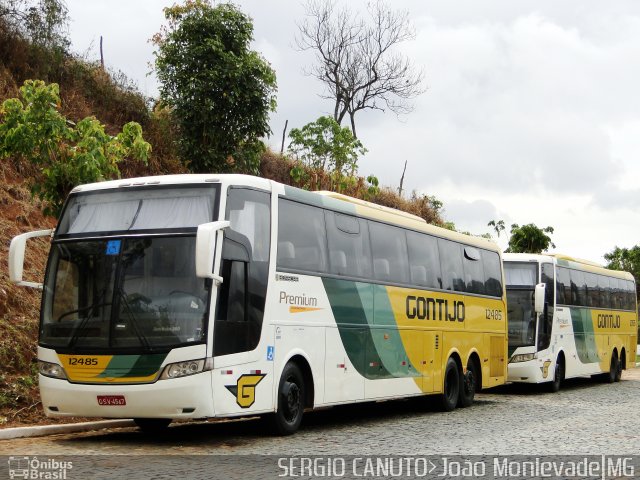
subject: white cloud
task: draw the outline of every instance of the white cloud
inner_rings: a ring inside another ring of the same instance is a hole
[[[426,74],[427,92],[416,100],[414,112],[398,120],[393,114],[369,111],[357,116],[358,135],[370,152],[360,161],[360,174],[376,174],[383,185],[398,186],[405,159],[408,163],[404,188],[436,196],[445,202],[446,216],[460,227],[480,234],[489,219],[502,218],[509,223],[534,223],[555,228],[554,241],[562,252],[595,260],[618,244],[629,246],[640,242],[640,192],[637,187],[640,165],[635,159],[640,151],[640,62],[635,61],[640,55],[640,3],[629,0],[606,2],[595,0],[487,0],[429,1],[393,0],[393,7],[409,9],[419,35],[401,48]],[[289,120],[289,128],[298,127],[332,110],[331,102],[320,98],[322,84],[302,73],[313,61],[311,53],[299,52],[293,47],[298,23],[304,17],[301,2],[278,0],[267,2],[240,0],[235,3],[254,19],[255,46],[274,67],[278,81],[278,110],[271,118],[271,145],[278,151],[285,120]],[[104,34],[107,63],[137,79],[147,93],[153,94],[154,79],[145,77],[153,48],[146,42],[164,21],[161,9],[172,1],[68,0],[74,44],[79,51]],[[362,8],[365,0],[348,1],[352,8]]]

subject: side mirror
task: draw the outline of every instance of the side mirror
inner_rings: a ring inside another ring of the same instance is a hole
[[[214,280],[218,285],[222,283],[223,278],[212,272],[217,240],[217,232],[230,226],[230,221],[217,221],[204,224],[198,226],[196,241],[196,276],[199,278],[209,278]]]
[[[24,260],[27,240],[31,238],[50,236],[54,230],[48,229],[46,230],[42,230],[24,233],[13,238],[10,245],[9,256],[9,271],[10,281],[20,286],[42,289],[43,285],[40,283],[24,281],[22,280],[24,264]]]
[[[535,312],[539,314],[543,312],[544,310],[546,284],[540,283],[535,286],[534,303],[535,307]]]

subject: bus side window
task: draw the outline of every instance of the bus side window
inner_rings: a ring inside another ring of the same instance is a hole
[[[587,306],[586,289],[586,283],[584,273],[580,271],[574,270],[570,270],[572,304],[578,306]]]
[[[502,297],[503,291],[501,277],[501,267],[499,253],[482,250],[481,253],[485,277],[485,291],[487,295],[498,297]]]
[[[602,275],[598,275],[598,284],[600,292],[600,301],[599,305],[601,308],[610,309],[612,308],[611,301],[611,293],[610,282],[609,277]]]
[[[277,264],[278,268],[307,271],[317,273],[327,272],[327,249],[324,211],[319,208],[279,198],[279,214]]]
[[[597,307],[599,302],[599,294],[598,289],[597,276],[593,273],[587,272],[583,273],[587,290],[586,302],[585,305],[591,307]]]
[[[635,310],[636,306],[636,294],[634,282],[626,280],[625,282],[626,286],[626,310]]]
[[[330,266],[329,270],[332,274],[369,278],[372,272],[369,233],[366,221],[360,218],[329,211],[325,212]]]
[[[483,266],[479,250],[473,247],[468,246],[464,246],[463,266],[465,278],[465,291],[470,293],[485,294],[485,278]]]
[[[432,288],[441,289],[442,285],[439,252],[436,238],[428,235],[410,231],[406,232],[410,271],[410,282],[415,285]]]
[[[409,283],[409,278],[408,255],[407,251],[406,238],[403,230],[398,228],[376,222],[369,221],[369,226],[371,238],[371,243],[374,271],[374,275],[377,280],[398,283]]]
[[[570,282],[567,270],[558,266],[556,273],[556,303],[559,305],[566,305],[570,303],[570,296],[568,299],[565,294],[567,286],[570,289]]]
[[[270,210],[270,193],[244,188],[231,188],[228,193],[226,217],[231,224],[224,234],[221,273],[224,281],[221,285],[218,308],[214,329],[214,355],[222,355],[253,350],[257,346],[261,333],[267,286],[270,244],[271,219]]]
[[[542,321],[539,326],[538,333],[538,349],[543,350],[549,347],[550,344],[554,313],[554,269],[553,264],[547,263],[543,263],[541,270],[541,282],[546,285],[545,294],[545,308],[542,314]]]
[[[438,246],[440,257],[443,284],[442,288],[445,290],[460,291],[465,291],[465,284],[463,274],[463,254],[461,245],[452,241],[442,239],[438,239]]]

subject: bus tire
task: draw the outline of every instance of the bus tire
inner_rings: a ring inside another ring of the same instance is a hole
[[[615,376],[615,382],[620,382],[622,374],[623,367],[623,363],[622,359],[618,359],[618,363]]]
[[[447,362],[444,375],[443,393],[440,396],[440,406],[443,411],[451,411],[456,408],[459,399],[461,386],[460,374],[458,366],[455,360],[451,356]]]
[[[556,364],[554,370],[554,377],[552,381],[548,383],[548,388],[551,393],[555,393],[559,391],[564,380],[565,374],[564,362],[563,358],[559,356],[556,361]]]
[[[605,377],[606,383],[614,383],[619,374],[620,370],[620,363],[616,352],[613,352],[611,357],[610,368],[609,372]]]
[[[146,433],[160,433],[166,430],[172,420],[163,418],[134,418],[134,422],[140,430]]]
[[[283,436],[295,433],[298,429],[301,423],[304,411],[305,388],[303,375],[299,367],[294,362],[288,362],[284,369],[279,383],[277,399],[277,411],[268,417],[269,426],[272,433]]]
[[[478,380],[478,373],[476,372],[475,363],[470,359],[467,366],[467,371],[460,378],[461,381],[459,397],[457,405],[458,407],[465,408],[471,406],[473,403]]]

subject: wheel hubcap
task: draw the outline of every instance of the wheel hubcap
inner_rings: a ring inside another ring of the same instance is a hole
[[[464,386],[465,390],[465,394],[470,394],[473,392],[474,388],[474,378],[473,373],[470,369],[465,376]]]
[[[300,409],[300,388],[296,383],[292,382],[286,382],[283,389],[284,397],[285,415],[286,419],[290,422],[294,421],[297,416]]]

